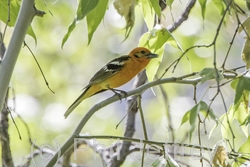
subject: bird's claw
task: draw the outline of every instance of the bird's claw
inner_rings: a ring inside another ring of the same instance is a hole
[[[124,95],[125,101],[127,99],[128,95],[126,91],[121,90],[117,89],[109,88],[113,93],[119,97],[119,98],[121,102]],[[123,93],[123,97],[122,95]],[[119,92],[121,93],[118,93]]]

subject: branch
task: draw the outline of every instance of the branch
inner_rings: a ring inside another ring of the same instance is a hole
[[[15,25],[14,29],[10,42],[3,59],[0,68],[0,82],[1,80],[0,89],[0,111],[2,110],[6,93],[8,88],[13,71],[16,62],[21,48],[23,44],[24,38],[28,29],[33,18],[36,14],[36,11],[34,7],[34,0],[23,0],[22,3],[20,11],[18,15],[17,21]]]
[[[200,145],[187,144],[178,142],[164,142],[154,141],[142,139],[130,138],[119,136],[98,135],[91,136],[87,135],[88,136],[82,135],[78,135],[80,136],[76,136],[76,138],[81,139],[90,139],[88,140],[97,139],[117,139],[125,141],[140,143],[141,143],[158,146],[160,147],[164,147],[168,145],[171,146],[176,146],[185,147],[193,149],[195,149],[212,152],[213,150],[213,148],[211,148]],[[243,156],[242,157],[242,153],[232,152],[227,152],[228,156],[230,156],[235,159],[241,156],[242,159],[250,161],[250,160],[249,156]],[[184,154],[183,152],[179,153],[175,152],[174,153],[170,153],[170,154],[182,156],[191,156],[200,157],[199,155]],[[139,149],[135,147],[135,151],[140,151]],[[202,157],[200,158],[204,159],[204,157]],[[132,151],[134,150],[129,150]]]
[[[190,79],[188,78],[194,76],[198,73],[192,73],[180,77],[176,77],[160,79],[143,85],[135,89],[128,92],[127,91],[127,96],[122,93],[118,96],[119,95],[115,95],[101,102],[94,105],[84,116],[77,126],[75,130],[71,136],[57,152],[48,163],[46,166],[49,167],[54,166],[59,159],[61,155],[63,155],[71,146],[74,142],[74,138],[78,136],[85,125],[95,112],[108,105],[120,100],[120,97],[125,98],[131,96],[140,95],[148,89],[154,86],[161,85],[159,84],[174,83],[183,84],[194,85],[200,82],[201,81],[201,77],[199,77]],[[227,79],[232,79],[237,77],[236,75],[228,74],[224,74],[224,78]],[[126,131],[128,134],[128,132],[132,132],[133,134],[133,129],[129,130],[131,131]]]
[[[196,0],[190,0],[186,8],[182,14],[181,15],[179,19],[175,22],[174,23],[169,29],[168,27],[169,32],[172,32],[178,28],[184,21],[188,19],[188,15],[190,14],[192,8],[194,7]]]
[[[2,148],[1,150],[2,152],[2,166],[5,167],[14,167],[14,166],[11,153],[10,144],[10,140],[8,130],[9,126],[8,122],[8,113],[9,113],[7,108],[8,92],[10,91],[7,91],[5,98],[4,108],[2,110],[0,120],[0,140]]]

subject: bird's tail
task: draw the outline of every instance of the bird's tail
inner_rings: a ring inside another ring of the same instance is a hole
[[[64,114],[65,120],[71,112],[85,99],[89,97],[90,96],[85,96],[87,91],[89,90],[90,86],[87,86],[84,91],[73,103],[67,110]]]

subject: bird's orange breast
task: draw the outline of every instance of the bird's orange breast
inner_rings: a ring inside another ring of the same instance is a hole
[[[119,72],[109,78],[105,80],[101,83],[97,84],[99,85],[103,88],[105,89],[106,88],[107,90],[107,87],[112,88],[116,88],[121,86],[125,84],[131,80],[133,78],[146,67],[149,62],[150,61],[148,61],[144,63],[137,62],[135,61],[136,62],[125,64],[124,67]]]

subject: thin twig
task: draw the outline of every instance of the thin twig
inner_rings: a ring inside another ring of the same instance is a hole
[[[74,139],[104,139],[102,140],[109,139],[107,140],[113,139],[117,139],[125,141],[140,143],[142,142],[143,143],[151,145],[155,145],[160,147],[170,145],[168,146],[176,145],[181,147],[185,147],[194,149],[198,149],[198,150],[202,149],[203,151],[207,151],[212,152],[213,150],[213,148],[206,147],[199,145],[188,144],[176,142],[164,142],[148,140],[139,139],[135,138],[131,138],[119,136],[105,135],[91,135],[93,136],[87,135],[79,135],[74,137],[76,138]],[[238,156],[242,155],[241,153],[233,152],[227,152],[228,155],[235,158],[240,157]],[[242,156],[241,157],[242,159],[250,161],[250,159],[247,155],[246,157]],[[191,156],[193,155],[187,154],[184,155],[187,156]],[[181,153],[180,156],[183,156],[183,153]]]
[[[143,112],[141,102],[141,98],[142,98],[140,94],[138,97],[138,103],[137,101],[138,105],[138,108],[140,112],[140,115],[142,123],[143,131],[145,140],[148,140],[147,130],[146,129],[146,125]],[[143,151],[142,154],[141,167],[145,166],[144,165],[144,158],[145,152]],[[146,148],[146,144],[144,144],[143,149],[144,150]]]
[[[30,52],[34,59],[39,69],[39,70],[41,73],[46,85],[51,92],[54,93],[55,93],[50,87],[48,82],[46,78],[40,65],[38,61],[30,47],[29,47],[25,41],[24,42],[24,46],[26,46]]]

